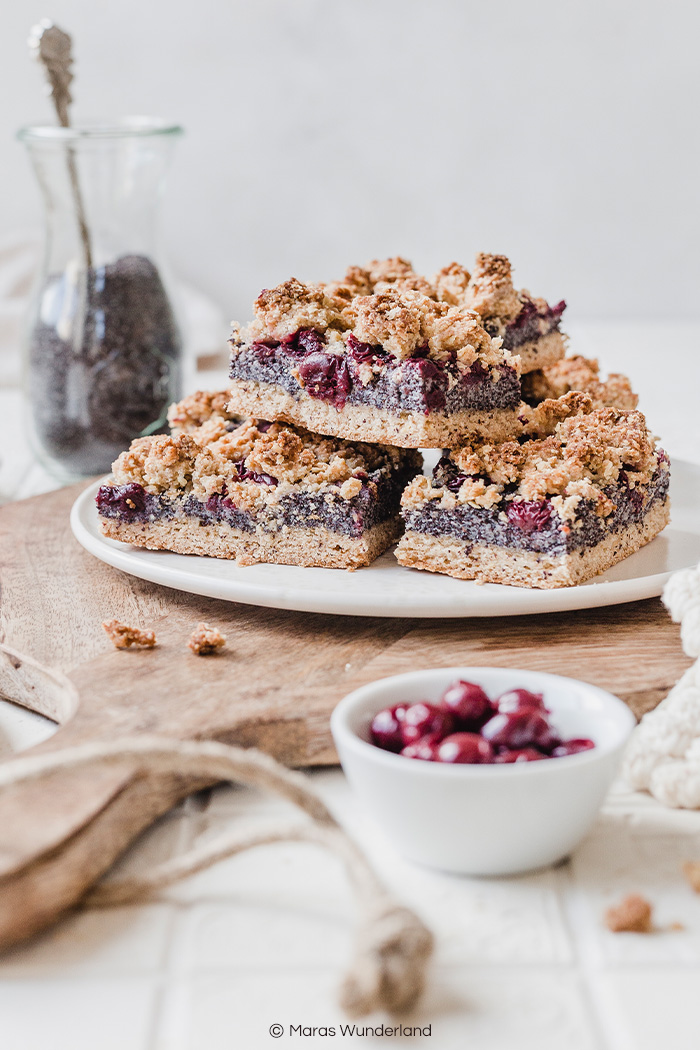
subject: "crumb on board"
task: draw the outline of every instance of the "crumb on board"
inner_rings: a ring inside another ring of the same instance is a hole
[[[226,637],[216,628],[204,622],[200,622],[193,631],[187,644],[193,653],[199,656],[210,655],[218,651],[223,648],[226,642]]]
[[[101,623],[103,627],[116,649],[141,648],[153,648],[156,644],[156,636],[152,630],[144,630],[126,625],[115,619]]]
[[[690,886],[695,892],[700,893],[700,861],[688,861],[683,866],[683,872]]]
[[[649,933],[654,929],[652,919],[652,906],[648,900],[639,894],[629,894],[618,905],[608,908],[605,913],[604,919],[606,927],[612,932],[628,932]]]

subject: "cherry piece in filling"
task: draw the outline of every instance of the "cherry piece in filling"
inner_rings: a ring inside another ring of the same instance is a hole
[[[460,728],[471,731],[478,731],[496,712],[496,708],[480,686],[463,680],[459,680],[451,684],[441,698],[441,705],[453,715]]]
[[[518,750],[532,746],[547,751],[561,743],[555,736],[545,714],[538,709],[525,707],[511,712],[500,712],[482,727],[482,735],[496,748]]]
[[[540,531],[546,527],[552,517],[552,506],[547,500],[540,500],[526,501],[522,500],[514,500],[508,506],[506,513],[509,524],[513,525],[528,535],[535,531]]]
[[[377,713],[371,723],[371,738],[373,743],[379,747],[391,751],[398,752],[405,746],[401,734],[401,725],[408,705],[398,704],[393,707],[384,709]]]
[[[426,702],[417,702],[407,707],[401,725],[401,735],[404,745],[416,743],[420,738],[429,735],[434,735],[442,738],[452,731],[454,724],[453,716],[436,705]]]
[[[551,757],[566,757],[564,756],[575,754],[594,748],[595,746],[594,742],[587,738],[574,738],[563,742],[554,747],[551,753]]]
[[[436,757],[438,762],[458,764],[481,764],[492,763],[494,756],[494,752],[489,742],[477,733],[459,732],[446,737],[438,744]]]
[[[500,696],[496,702],[499,712],[504,713],[510,712],[525,707],[535,708],[544,711],[546,710],[543,700],[542,694],[533,693],[525,689],[516,688],[508,691]]]

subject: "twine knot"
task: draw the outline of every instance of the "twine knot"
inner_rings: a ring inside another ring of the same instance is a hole
[[[434,941],[432,934],[419,918],[409,909],[387,898],[370,907],[358,930],[355,958],[341,989],[341,1005],[352,1015],[362,1015],[381,1008],[398,1012],[408,1010],[416,1004],[424,989],[427,963],[433,951]]]

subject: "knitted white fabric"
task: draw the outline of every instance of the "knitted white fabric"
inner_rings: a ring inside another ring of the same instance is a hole
[[[623,775],[632,787],[647,791],[670,807],[700,808],[700,660],[697,660],[660,704],[652,711],[646,714],[634,732],[627,749],[623,765]],[[700,658],[700,566],[673,574],[665,587],[663,600],[673,620],[681,624],[681,639],[684,650],[688,656]]]

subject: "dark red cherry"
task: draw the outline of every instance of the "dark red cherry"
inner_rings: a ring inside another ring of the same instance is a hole
[[[506,764],[537,761],[547,759],[550,757],[533,748],[529,747],[516,750],[505,750],[501,752],[495,757],[494,762],[498,764]]]
[[[312,351],[304,356],[298,366],[299,375],[303,381],[307,393],[312,397],[327,401],[340,409],[345,405],[352,383],[345,360],[338,355],[317,351]]]
[[[459,728],[470,731],[476,731],[496,713],[496,708],[480,686],[460,679],[450,685],[441,698],[441,705],[452,714]]]
[[[531,707],[523,707],[510,712],[498,712],[481,730],[483,736],[496,748],[519,750],[532,746],[547,751],[559,743],[553,732],[546,716],[542,711]]]
[[[391,751],[398,752],[405,746],[401,734],[401,726],[405,713],[407,705],[400,704],[379,711],[373,718],[370,731],[372,742],[379,747]]]
[[[400,753],[404,757],[429,761],[436,761],[437,755],[436,756],[437,748],[440,742],[440,737],[433,735],[429,735],[421,738],[417,741],[404,747]]]
[[[543,694],[535,693],[525,689],[516,688],[508,691],[503,694],[497,699],[496,704],[499,712],[505,713],[525,707],[535,708],[544,711],[546,710],[543,700]]]
[[[515,500],[508,505],[506,513],[508,522],[526,534],[542,530],[548,523],[552,515],[552,505],[546,500],[535,500],[531,501]]]
[[[551,753],[551,757],[566,757],[564,756],[575,754],[594,748],[595,746],[594,742],[587,738],[575,738],[561,743],[554,747]]]
[[[433,735],[442,738],[451,732],[454,726],[454,720],[450,713],[435,705],[427,702],[417,702],[407,707],[401,725],[401,735],[404,745],[416,743],[422,736]]]
[[[459,732],[445,737],[437,747],[436,759],[440,762],[458,764],[481,764],[492,763],[494,756],[494,751],[490,744],[477,733]]]

